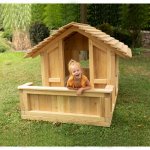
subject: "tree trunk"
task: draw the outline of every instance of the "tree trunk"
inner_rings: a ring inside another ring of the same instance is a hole
[[[132,48],[142,47],[141,46],[141,35],[140,30],[133,30],[131,34],[132,36]]]
[[[80,22],[83,23],[87,23],[87,4],[80,4]]]
[[[19,50],[26,50],[30,48],[31,48],[31,44],[29,36],[29,33],[25,31],[21,31],[17,30],[13,32],[12,44],[14,48],[14,49],[18,51]]]

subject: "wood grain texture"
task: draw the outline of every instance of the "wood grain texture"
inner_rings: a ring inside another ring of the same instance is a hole
[[[109,85],[104,89],[93,89],[85,91],[81,96],[77,95],[75,90],[68,90],[67,88],[63,87],[48,87],[32,86],[28,86],[31,84],[25,84],[18,87],[19,91],[20,89],[21,112],[22,111],[21,115],[23,119],[29,119],[54,121],[65,122],[96,125],[101,126],[110,126],[111,121],[112,117],[112,102],[111,104],[112,99],[111,95],[113,91],[113,86]]]

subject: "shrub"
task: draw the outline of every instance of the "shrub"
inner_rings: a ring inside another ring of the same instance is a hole
[[[140,55],[141,53],[141,48],[133,48],[132,51],[133,55]]]
[[[107,34],[114,37],[115,38],[129,46],[133,45],[132,44],[132,36],[130,32],[129,31],[118,28],[116,28],[107,23],[103,23],[105,24],[102,24],[96,27],[101,30]]]
[[[12,41],[12,32],[9,30],[5,30],[2,36],[4,38],[6,38],[10,41]]]
[[[0,53],[2,53],[6,51],[7,49],[5,46],[1,45],[0,46]]]
[[[140,31],[134,31],[134,29],[131,33],[132,37],[132,47],[137,48],[138,46],[138,48],[142,46],[141,38],[141,34]]]
[[[113,36],[120,41],[124,43],[129,46],[133,45],[132,44],[132,37],[131,33],[125,30],[121,29],[115,28],[113,32]]]
[[[107,34],[111,36],[113,36],[113,26],[111,26],[111,25],[107,23],[104,23],[98,26],[96,27],[101,30]]]
[[[31,41],[33,45],[36,45],[37,44],[44,39],[49,36],[49,31],[48,27],[45,26],[45,24],[37,22],[35,23],[31,26],[29,30],[30,36]]]

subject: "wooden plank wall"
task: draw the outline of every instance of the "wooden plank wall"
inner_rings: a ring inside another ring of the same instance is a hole
[[[101,50],[94,46],[94,56],[93,54],[94,60],[94,67],[95,65],[94,74],[94,83],[96,88],[104,88],[106,86],[107,80],[107,55],[106,51]]]
[[[113,112],[112,109],[112,94],[113,88],[114,87],[110,86],[105,89],[101,89],[101,91],[97,91],[93,90],[87,91],[81,96],[76,96],[76,91],[66,89],[68,88],[62,88],[62,90],[58,88],[48,87],[41,87],[33,86],[29,87],[28,85],[24,85],[19,87],[20,93],[21,115],[23,119],[40,120],[51,121],[68,122],[84,124],[88,124],[102,126],[110,126]],[[107,93],[103,93],[103,91],[105,92]]]
[[[107,53],[106,49],[98,48],[95,43],[93,43],[90,39],[89,44],[89,55],[90,53],[89,57],[90,71],[90,76],[91,82],[94,88],[105,88],[105,87],[107,83],[107,67],[108,69],[107,64],[108,66],[107,59]]]
[[[117,55],[113,52],[107,47],[102,46],[101,48],[97,43],[96,43],[90,40],[89,41],[89,56],[90,74],[90,78],[91,84],[92,84],[94,88],[105,88],[107,84],[108,85],[113,85],[114,87],[114,89],[112,95],[112,102],[111,109],[114,110],[115,105],[118,92],[118,59]]]
[[[64,86],[64,81],[66,76],[69,75],[68,70],[68,63],[70,59],[74,59],[78,61],[79,61],[79,54],[81,50],[85,50],[89,51],[89,68],[88,73],[86,69],[87,76],[90,74],[89,78],[93,88],[104,88],[109,84],[114,85],[114,91],[112,96],[113,100],[113,104],[115,104],[116,99],[118,91],[118,62],[117,55],[114,54],[109,48],[104,46],[105,45],[99,45],[98,43],[94,42],[86,37],[76,32],[74,32],[68,36],[64,39],[60,39],[60,40],[55,42],[51,45],[46,46],[47,50],[45,53],[45,51],[41,53],[42,77],[42,79],[43,85],[50,86]]]
[[[94,115],[104,117],[104,98],[94,97],[81,97],[69,96],[49,95],[45,95],[29,94],[29,100],[28,98],[29,104],[30,111],[31,110],[45,111],[54,112],[71,113],[81,114]]]
[[[49,45],[45,48],[47,48],[47,51],[42,52],[41,55],[41,66],[42,80],[43,86],[64,86],[64,55],[63,44],[62,40],[58,40],[60,41],[57,41],[51,45]]]

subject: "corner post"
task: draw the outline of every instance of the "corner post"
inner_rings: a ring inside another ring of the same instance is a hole
[[[93,45],[92,40],[89,40],[89,59],[90,73],[90,82],[92,87],[94,87],[94,68],[93,55]]]
[[[108,126],[110,126],[112,117],[112,93],[106,93],[105,96],[105,103],[104,101],[105,109],[105,119],[108,124]]]

